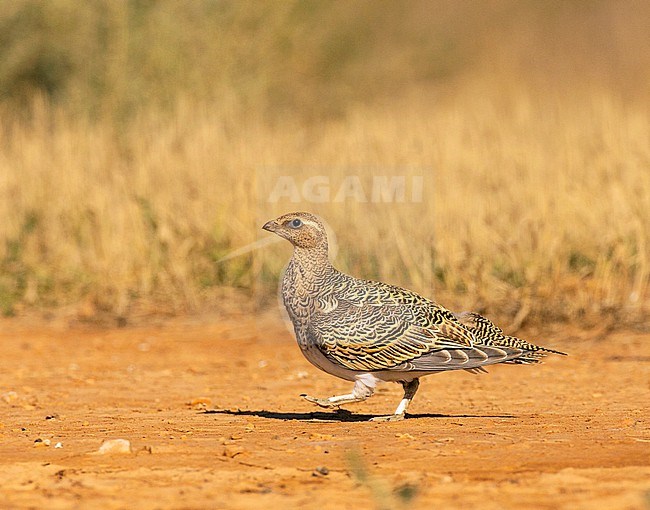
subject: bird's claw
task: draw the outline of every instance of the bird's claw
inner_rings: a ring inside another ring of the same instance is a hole
[[[404,414],[392,414],[394,415],[380,416],[374,417],[370,419],[370,421],[375,422],[390,422],[401,421],[405,418]]]
[[[328,399],[324,398],[318,398],[310,396],[305,394],[301,394],[300,396],[309,402],[317,405],[324,408],[336,408],[340,407],[337,404],[333,403]]]

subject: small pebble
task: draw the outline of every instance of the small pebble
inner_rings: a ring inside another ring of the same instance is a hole
[[[329,470],[327,467],[323,466],[319,466],[314,469],[314,470],[312,474],[314,476],[326,476],[329,474]]]
[[[131,453],[131,446],[129,441],[124,439],[114,439],[112,440],[105,440],[100,447],[97,453],[101,455],[106,454],[127,454]]]
[[[244,448],[237,445],[226,445],[224,448],[223,452],[223,456],[229,457],[230,458],[234,458],[234,457],[243,453],[246,451]]]
[[[188,404],[192,407],[200,409],[204,409],[212,405],[212,400],[208,397],[199,397],[191,400]]]

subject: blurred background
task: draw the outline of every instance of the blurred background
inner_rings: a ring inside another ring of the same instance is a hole
[[[290,254],[290,245],[278,244],[223,260],[231,253],[266,236],[260,224],[286,211],[305,209],[323,215],[337,236],[336,265],[352,274],[406,285],[456,309],[472,309],[493,315],[515,329],[525,324],[572,321],[580,325],[644,323],[649,307],[650,251],[650,3],[607,0],[378,1],[250,1],[100,0],[0,1],[0,313],[9,316],[64,309],[83,321],[114,319],[123,324],[155,314],[173,315],[207,310],[257,309],[274,304],[279,275]],[[327,176],[334,191],[351,175],[370,189],[373,176],[424,177],[423,200],[392,203],[352,200],[315,202],[269,201],[269,186],[290,175],[299,184],[312,175]]]

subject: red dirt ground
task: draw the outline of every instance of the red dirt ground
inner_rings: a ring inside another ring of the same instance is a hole
[[[349,391],[349,383],[319,372],[305,361],[281,320],[271,313],[256,321],[243,317],[179,320],[156,326],[107,330],[50,326],[35,327],[16,320],[0,322],[0,508],[229,508],[523,508],[650,508],[650,334],[626,332],[599,334],[558,328],[544,335],[544,345],[570,352],[570,357],[551,356],[543,366],[494,366],[488,375],[449,373],[424,378],[406,420],[394,423],[368,423],[369,416],[392,412],[402,395],[399,385],[386,385],[368,402],[348,407],[353,414],[323,412],[298,397],[302,392],[323,396]],[[130,440],[132,453],[97,455],[103,440],[118,438]]]

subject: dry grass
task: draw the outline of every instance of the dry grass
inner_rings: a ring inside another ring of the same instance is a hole
[[[71,305],[88,317],[102,311],[126,317],[142,302],[164,312],[181,312],[205,306],[217,289],[239,288],[256,302],[271,300],[290,246],[279,244],[222,261],[223,256],[264,236],[259,227],[266,220],[288,210],[307,209],[325,216],[336,236],[338,266],[355,274],[407,285],[453,307],[488,311],[516,327],[524,322],[566,319],[640,321],[648,311],[650,205],[649,8],[644,3],[500,0],[479,6],[472,1],[414,0],[406,10],[401,2],[294,1],[278,3],[195,1],[190,6],[173,1],[86,2],[19,0],[0,4],[0,309],[9,315],[27,308]],[[397,176],[422,178],[422,202],[372,202],[373,176]],[[331,197],[323,202],[267,200],[279,177],[291,177],[299,187],[311,176],[325,176]],[[350,177],[358,178],[368,201],[334,199]]]
[[[145,299],[177,312],[200,306],[212,286],[233,286],[251,290],[259,296],[271,295],[290,248],[280,244],[224,262],[216,262],[230,251],[264,237],[259,227],[264,220],[292,209],[308,209],[324,215],[338,238],[337,264],[355,274],[400,283],[430,294],[454,307],[485,310],[520,321],[603,316],[606,311],[619,320],[639,320],[648,304],[650,215],[650,123],[641,103],[624,103],[602,91],[586,90],[572,98],[536,93],[522,86],[488,87],[485,80],[466,79],[445,95],[422,92],[386,104],[352,109],[347,117],[318,124],[287,120],[272,127],[253,117],[244,118],[221,105],[180,102],[172,118],[142,115],[120,133],[105,124],[91,124],[37,101],[30,122],[2,114],[0,199],[0,294],[5,314],[27,305],[46,305],[90,301],[94,307],[125,315],[132,304]],[[423,202],[408,203],[334,202],[333,197],[346,176],[359,176],[368,195],[372,175],[423,175]],[[328,175],[332,195],[327,203],[268,202],[269,192],[279,177],[291,175],[299,185],[310,175]]]

